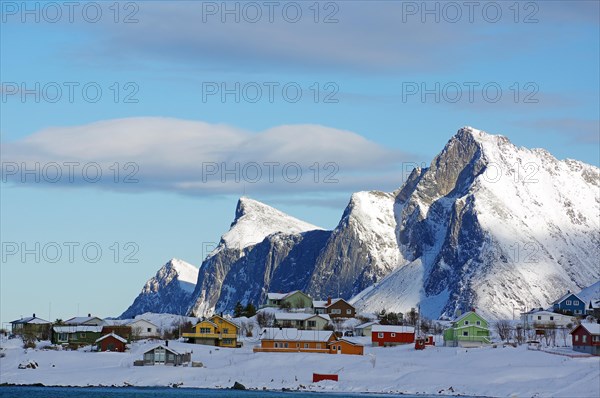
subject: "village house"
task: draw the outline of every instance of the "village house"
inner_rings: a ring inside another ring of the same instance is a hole
[[[572,346],[574,351],[585,353],[597,356],[600,356],[600,324],[596,323],[582,323],[571,331],[572,339]]]
[[[63,322],[63,325],[75,326],[79,325],[92,326],[101,326],[105,324],[105,321],[98,317],[92,316],[89,313],[87,317],[74,317],[67,320]]]
[[[323,315],[300,313],[276,312],[275,317],[276,326],[287,328],[293,328],[311,330],[322,330],[329,325],[331,320],[328,315]]]
[[[444,331],[444,346],[455,347],[459,346],[464,347],[477,347],[491,343],[490,337],[489,322],[473,310],[460,316],[452,322],[452,326]]]
[[[378,320],[374,320],[376,321],[372,321],[364,323],[359,325],[354,328],[354,332],[356,336],[371,337],[372,331],[372,326],[377,325],[381,322]]]
[[[557,300],[553,304],[553,310],[560,313],[569,314],[580,316],[584,315],[586,310],[586,305],[585,301],[578,297],[575,293],[571,293],[569,289],[566,294]]]
[[[131,341],[131,336],[132,332],[130,327],[125,325],[107,325],[102,326],[101,332],[102,336],[113,333],[123,338],[128,342]]]
[[[264,328],[260,335],[261,346],[253,348],[254,352],[296,352],[313,353],[336,354],[363,355],[364,346],[347,340],[337,340],[332,331],[300,330],[293,328]]]
[[[108,334],[105,334],[101,337],[95,341],[96,346],[98,351],[105,352],[107,351],[112,352],[125,352],[126,348],[127,340],[124,338],[112,332]]]
[[[83,325],[65,325],[61,326],[54,326],[52,329],[52,344],[66,344],[77,347],[95,344],[96,340],[101,337],[103,326]]]
[[[300,308],[313,308],[313,301],[311,297],[301,291],[297,290],[287,293],[267,293],[267,301],[264,307],[277,307]]]
[[[194,326],[194,331],[190,333],[183,333],[182,337],[186,338],[190,343],[209,345],[213,346],[234,348],[238,347],[237,340],[238,326],[233,322],[218,315],[215,315],[209,319],[203,320]]]
[[[355,308],[345,300],[341,298],[331,299],[330,297],[327,301],[314,301],[314,312],[317,314],[325,314],[329,315],[332,319],[337,318],[354,318],[356,313]]]
[[[138,340],[143,339],[158,338],[160,335],[159,327],[151,322],[145,319],[139,318],[134,319],[112,320],[105,320],[106,325],[115,326],[121,326],[129,328],[131,332],[131,334],[128,340]]]
[[[590,301],[586,311],[586,314],[593,317],[597,319],[600,319],[600,299],[594,299]]]
[[[142,361],[143,366],[165,365],[170,366],[179,366],[191,362],[191,353],[180,353],[170,348],[166,345],[158,345],[144,352]]]
[[[45,320],[37,317],[35,312],[32,317],[27,317],[12,321],[11,324],[11,330],[12,334],[20,336],[26,339],[49,340],[51,333],[51,322]]]
[[[414,343],[415,337],[415,331],[414,327],[407,326],[383,325],[376,324],[371,327],[371,339],[374,346],[386,347],[391,346]]]
[[[572,316],[557,313],[544,310],[542,308],[538,309],[534,309],[528,312],[521,314],[521,321],[526,329],[532,328],[538,331],[543,332],[544,329],[553,328],[551,329],[559,328],[571,328],[575,321]]]

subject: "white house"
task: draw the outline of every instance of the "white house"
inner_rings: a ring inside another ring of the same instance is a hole
[[[159,337],[159,328],[154,324],[144,319],[135,319],[130,321],[125,324],[126,326],[130,326],[132,331],[132,337],[137,339],[141,339]]]
[[[358,325],[354,328],[355,335],[358,336],[371,337],[372,329],[373,326],[379,324],[379,320],[375,320]]]
[[[523,323],[525,328],[533,328],[537,327],[544,328],[552,325],[558,328],[563,328],[570,324],[574,324],[574,320],[572,316],[552,312],[541,309],[535,309],[521,314],[521,320]]]

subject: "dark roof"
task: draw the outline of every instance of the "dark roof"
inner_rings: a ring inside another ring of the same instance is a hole
[[[9,323],[13,324],[51,324],[51,322],[42,319],[37,317],[26,317],[18,320],[15,320]]]

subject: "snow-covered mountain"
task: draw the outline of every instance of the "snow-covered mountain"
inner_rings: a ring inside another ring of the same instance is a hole
[[[271,234],[281,233],[293,236],[308,231],[318,231],[320,228],[290,216],[270,206],[246,197],[243,197],[238,201],[235,218],[228,232],[223,235],[218,246],[207,257],[203,262],[197,283],[188,312],[197,316],[211,315],[215,310],[223,289],[223,283],[238,260],[245,265],[236,266],[234,276],[246,272],[250,275],[260,278],[265,274],[252,269],[255,264],[264,264],[266,260],[262,257],[256,262],[246,261],[243,257],[247,256],[255,247]],[[230,311],[238,300],[234,292],[237,287],[235,282],[224,287],[229,294],[223,298],[228,301],[225,306],[221,305],[220,311]],[[256,303],[260,300],[256,295],[246,296]]]
[[[351,300],[362,311],[394,310],[404,312],[418,305],[428,317],[450,316],[473,307],[492,317],[509,317],[517,309],[546,306],[567,290],[578,291],[600,279],[599,257],[600,237],[600,173],[598,168],[575,160],[556,160],[546,150],[518,148],[506,138],[466,127],[457,132],[427,168],[415,169],[401,188],[391,193],[374,191],[354,193],[334,231],[325,231],[249,198],[239,199],[234,221],[216,248],[203,262],[196,286],[187,303],[188,314],[199,316],[232,310],[236,302],[262,304],[267,291],[305,290],[316,298],[339,296]]]
[[[394,194],[375,191],[369,192],[359,192],[352,195],[350,202],[346,208],[341,220],[330,236],[318,258],[308,289],[308,293],[315,297],[325,298],[329,296],[349,298],[355,295],[379,280],[396,268],[402,258],[395,235],[396,222],[394,216]]]
[[[395,213],[397,223],[396,232],[404,262],[381,282],[358,295],[352,301],[362,310],[375,311],[384,307],[390,310],[405,311],[420,304],[422,312],[430,317],[449,316],[474,306],[493,317],[510,317],[513,308],[546,306],[568,289],[576,291],[588,285],[600,277],[598,262],[600,242],[600,185],[598,168],[573,160],[558,161],[545,150],[517,148],[506,137],[490,135],[469,127],[459,130],[427,169],[415,170],[396,196]]]
[[[597,281],[597,282],[583,289],[578,293],[577,292],[578,297],[579,297],[586,302],[586,305],[588,305],[590,301],[594,300],[595,301],[600,301],[600,280]]]
[[[185,315],[195,287],[199,272],[198,268],[184,261],[177,259],[172,259],[159,269],[155,276],[148,280],[144,286],[141,292],[128,309],[120,315],[119,319],[128,319],[147,312]]]

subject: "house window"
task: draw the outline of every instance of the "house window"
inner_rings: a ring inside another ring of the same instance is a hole
[[[341,309],[332,309],[331,312],[333,314],[341,314]]]
[[[223,331],[224,334],[228,334],[229,332],[228,328],[224,328]]]
[[[211,329],[209,328],[201,327],[200,329],[200,333],[203,334],[209,334],[211,333]]]
[[[80,338],[82,339],[86,338],[86,333],[82,332],[81,334],[80,332]]]
[[[347,315],[351,315],[352,314],[352,310],[351,309],[347,309],[346,312]]]
[[[383,338],[384,337],[384,333],[380,332],[378,334],[378,338]]]
[[[58,336],[58,341],[63,342],[69,341],[68,340],[68,334],[66,333],[59,333]]]
[[[275,348],[279,348],[279,343],[277,342],[275,342],[274,345]]]
[[[587,343],[587,335],[583,335],[582,337],[582,341],[583,343]]]
[[[481,325],[481,321],[476,321],[476,325],[480,326]]]
[[[321,349],[321,343],[316,343],[316,349]]]
[[[464,325],[469,325],[469,321],[467,320],[465,320],[464,323]]]
[[[316,327],[316,321],[308,321],[308,326],[311,327]]]
[[[575,310],[575,314],[581,314],[581,311],[579,310]]]
[[[391,333],[391,337],[396,337],[396,333]]]
[[[151,333],[152,331],[152,329],[151,328],[147,328],[147,333]]]
[[[543,318],[540,316],[538,316],[537,319],[540,320]]]
[[[573,303],[573,305],[577,306],[578,304],[579,306],[579,301],[578,300],[574,300]]]
[[[550,321],[553,321],[554,319],[554,317],[552,316],[550,316]]]
[[[308,343],[304,343],[304,348],[307,349],[309,348],[309,344]]]
[[[578,342],[579,340],[579,335],[575,335],[574,341]]]
[[[566,303],[566,305],[571,305],[572,304],[571,300],[567,300]]]
[[[224,345],[232,345],[233,343],[233,339],[225,338],[227,339],[223,339],[222,341]]]
[[[469,332],[468,331],[464,331],[463,334],[463,336],[467,337],[468,335],[469,337]]]
[[[296,343],[296,348],[300,348],[300,344],[298,343]]]

